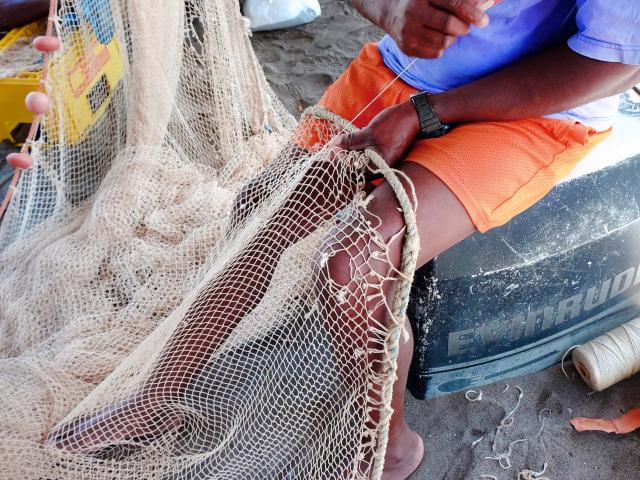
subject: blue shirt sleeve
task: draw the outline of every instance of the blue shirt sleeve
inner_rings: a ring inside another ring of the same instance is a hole
[[[640,0],[576,0],[577,8],[576,21],[578,29],[578,33],[569,39],[568,44],[571,49],[580,54],[594,59],[611,62],[640,65]]]

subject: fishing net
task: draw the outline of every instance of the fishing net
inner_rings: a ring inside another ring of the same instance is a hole
[[[35,165],[22,173],[0,228],[0,462],[3,478],[38,479],[194,479],[306,479],[379,478],[383,467],[397,352],[417,248],[410,186],[374,152],[339,152],[329,141],[352,126],[321,108],[308,109],[297,126],[268,87],[254,55],[236,0],[98,0],[63,0],[52,19],[63,47],[52,56],[45,85],[52,102],[30,147]],[[367,181],[382,176],[394,189],[407,226],[390,240],[378,234],[380,220],[368,210]],[[389,258],[391,241],[403,242],[401,262]]]
[[[4,40],[5,46],[0,47],[0,79],[16,77],[26,72],[38,71],[42,66],[42,56],[31,46],[31,42],[35,36],[44,34],[46,27],[46,22],[42,21],[33,24],[26,28],[24,34],[14,39]]]

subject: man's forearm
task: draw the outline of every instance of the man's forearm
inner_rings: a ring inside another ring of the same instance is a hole
[[[563,111],[623,92],[640,82],[640,66],[628,65],[594,60],[575,53],[565,45],[561,45],[524,59],[515,64],[488,76],[447,92],[433,96],[432,101],[435,110],[443,122],[450,123],[489,121],[504,121],[546,115]]]

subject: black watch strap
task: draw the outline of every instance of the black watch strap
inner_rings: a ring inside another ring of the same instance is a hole
[[[425,92],[411,96],[411,99],[419,119],[421,132],[418,138],[424,139],[438,137],[444,134],[449,129],[447,125],[442,124],[429,99],[429,95]]]

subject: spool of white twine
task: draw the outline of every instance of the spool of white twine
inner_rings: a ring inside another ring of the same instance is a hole
[[[587,385],[595,391],[601,391],[616,383],[632,376],[640,371],[640,318],[631,321],[575,349],[572,354],[574,365]]]

